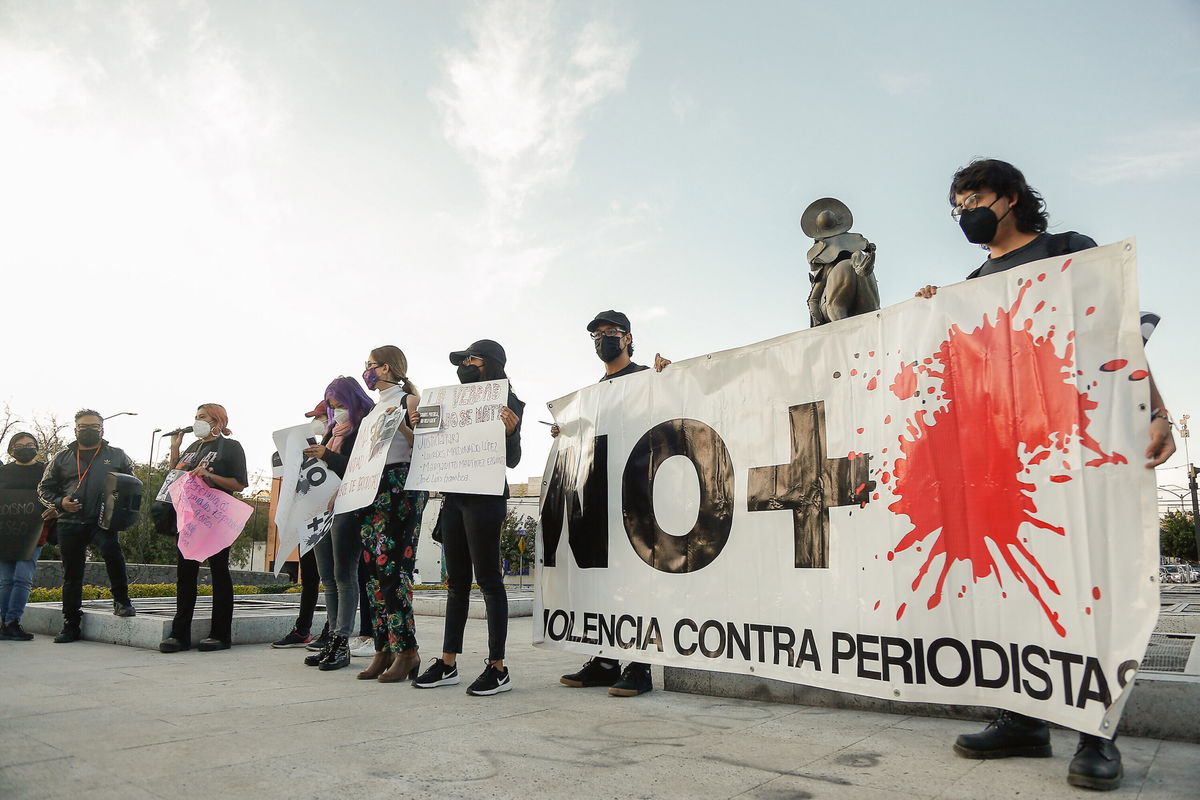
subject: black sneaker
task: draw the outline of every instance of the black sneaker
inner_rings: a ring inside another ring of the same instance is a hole
[[[60,633],[53,639],[54,643],[70,643],[80,640],[82,636],[80,625],[77,623],[65,623]]]
[[[1090,734],[1081,734],[1076,753],[1070,764],[1067,779],[1070,785],[1097,790],[1114,790],[1120,786],[1123,775],[1121,755],[1114,742]]]
[[[113,614],[118,617],[127,618],[136,616],[136,610],[129,600],[123,602],[115,600],[113,602]]]
[[[321,633],[317,638],[312,640],[306,644],[306,648],[311,651],[321,651],[325,650],[330,640],[328,624],[326,624]]]
[[[34,639],[33,634],[26,632],[22,629],[18,620],[9,623],[4,626],[0,639],[4,639],[12,641],[29,641]]]
[[[633,697],[653,690],[650,664],[631,662],[626,667],[622,673],[620,679],[611,686],[608,692],[610,696]]]
[[[435,658],[428,669],[411,683],[415,688],[432,688],[443,686],[456,685],[460,683],[460,677],[456,665],[448,667],[441,658]]]
[[[279,640],[272,643],[272,647],[277,649],[301,647],[308,645],[312,640],[311,635],[305,634],[300,634],[294,627],[289,633]]]
[[[975,759],[990,759],[1016,756],[1040,758],[1052,757],[1052,750],[1048,725],[1043,721],[1013,712],[1001,711],[998,717],[990,723],[986,729],[978,733],[958,735],[953,749],[960,756]]]
[[[588,687],[611,686],[618,681],[620,675],[619,662],[612,659],[596,657],[587,661],[578,672],[561,676],[560,683],[567,686],[577,688]]]
[[[321,671],[330,671],[340,669],[350,665],[350,655],[348,645],[348,637],[335,636],[332,641],[328,653],[318,666]]]
[[[498,670],[489,662],[485,662],[485,669],[481,674],[468,688],[466,693],[475,696],[489,696],[512,690],[512,684],[507,667],[502,671]]]

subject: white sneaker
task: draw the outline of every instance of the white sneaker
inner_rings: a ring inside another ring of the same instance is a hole
[[[350,655],[356,657],[373,657],[376,653],[374,639],[371,637],[354,637],[350,642]]]

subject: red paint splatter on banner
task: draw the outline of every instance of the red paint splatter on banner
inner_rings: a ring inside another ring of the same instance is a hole
[[[874,605],[874,610],[878,610],[881,604],[881,601],[876,601]]]
[[[906,609],[907,605],[906,603],[902,603],[899,607],[896,614],[896,619],[899,620],[903,615]]]
[[[1135,381],[1142,380],[1148,377],[1150,373],[1145,370],[1136,370],[1131,372],[1128,378],[1131,381]]]
[[[1085,607],[1085,611],[1087,615],[1091,615],[1092,611],[1091,607]]]
[[[1101,589],[1097,586],[1092,588],[1092,595],[1095,600],[1101,599]]]
[[[872,377],[867,385],[867,391],[873,391],[877,388],[878,382],[877,377]]]
[[[1125,359],[1114,359],[1100,366],[1100,370],[1106,372],[1113,372],[1122,369],[1128,365],[1128,361]]]
[[[1085,312],[1085,316],[1090,316],[1094,314],[1096,310],[1097,309],[1093,306],[1088,308]]]
[[[889,388],[898,399],[903,400],[912,398],[917,392],[917,376],[914,368],[915,364],[904,364],[895,377],[893,383]]]
[[[1089,414],[1099,406],[1072,383],[1074,344],[1069,342],[1060,356],[1056,351],[1052,335],[1036,337],[1029,322],[1014,326],[1014,317],[1032,284],[1026,281],[1010,309],[998,309],[994,323],[985,317],[981,325],[968,333],[954,325],[934,356],[937,364],[927,369],[930,377],[941,380],[942,407],[916,412],[899,440],[903,454],[893,465],[896,501],[888,507],[893,513],[907,515],[913,526],[888,555],[899,554],[931,538],[930,548],[911,585],[917,592],[937,556],[945,556],[926,607],[932,609],[941,603],[948,574],[955,561],[970,561],[975,581],[992,575],[1003,586],[997,555],[1040,606],[1056,632],[1065,638],[1066,630],[1042,593],[1059,594],[1058,586],[1018,535],[1025,523],[1063,537],[1068,532],[1039,518],[1033,496],[1037,486],[1021,480],[1021,473],[1044,452],[1055,451],[1066,454],[1069,437],[1076,436],[1081,446],[1097,455],[1084,466],[1128,463],[1120,453],[1107,453],[1088,432]]]

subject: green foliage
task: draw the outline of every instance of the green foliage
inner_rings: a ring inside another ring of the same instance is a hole
[[[130,598],[165,597],[175,597],[177,593],[177,584],[132,584],[128,586]],[[61,602],[62,587],[50,588],[39,588],[31,589],[29,602]],[[84,600],[101,600],[112,599],[110,587],[82,586]],[[233,589],[235,595],[265,594],[279,592],[264,592],[262,587],[235,585]],[[197,595],[209,596],[213,593],[211,585],[201,585],[197,586]]]
[[[1160,547],[1162,555],[1194,562],[1198,560],[1193,518],[1191,514],[1176,510],[1167,512],[1160,520]]]
[[[501,529],[500,552],[501,558],[509,562],[509,574],[517,574],[523,562],[526,569],[531,567],[534,557],[537,522],[531,515],[518,515],[511,507],[507,513]],[[525,549],[523,557],[518,543],[523,538],[525,542]]]

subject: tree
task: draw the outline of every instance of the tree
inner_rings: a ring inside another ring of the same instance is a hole
[[[20,417],[14,413],[7,401],[0,412],[0,442],[6,442],[11,432],[14,434],[18,432],[17,427],[22,421]]]
[[[525,568],[531,567],[534,557],[537,521],[529,515],[519,515],[510,507],[501,528],[500,551],[502,560],[507,561],[509,574],[517,574],[523,561]],[[525,543],[525,549],[522,555],[519,543],[522,538]]]
[[[1197,561],[1197,547],[1195,538],[1193,517],[1190,513],[1174,510],[1166,513],[1160,520],[1160,549],[1163,556],[1171,557],[1193,562]]]
[[[32,433],[38,441],[40,457],[47,462],[51,460],[60,452],[65,449],[68,442],[63,439],[62,432],[71,427],[68,423],[59,422],[57,415],[51,412],[33,417],[32,423],[33,429]]]

